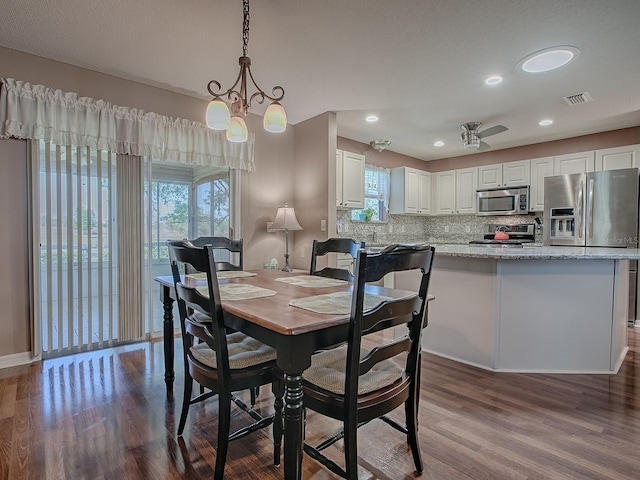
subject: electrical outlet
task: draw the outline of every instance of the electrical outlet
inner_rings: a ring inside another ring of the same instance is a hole
[[[345,223],[343,228],[345,233],[348,233],[349,231],[349,227],[348,223]]]
[[[471,231],[470,225],[466,225],[466,233],[470,233]]]
[[[322,232],[326,231],[327,227],[325,218],[324,220],[323,218],[321,221],[320,228]]]
[[[444,231],[445,233],[449,233],[450,229],[450,228],[448,225],[444,227]]]
[[[388,233],[393,233],[393,226],[389,224],[388,227]]]
[[[342,233],[343,231],[343,224],[340,220],[337,224],[337,231],[338,233]]]
[[[401,233],[405,233],[406,228],[403,224],[401,227]]]

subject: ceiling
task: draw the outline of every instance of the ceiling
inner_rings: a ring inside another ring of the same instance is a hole
[[[483,129],[502,123],[510,130],[485,139],[494,150],[640,125],[640,0],[252,0],[249,49],[255,81],[268,93],[275,84],[284,86],[288,121],[293,125],[328,111],[336,111],[339,136],[366,143],[377,138],[391,140],[390,150],[424,160],[429,160],[475,153],[462,149],[460,123],[482,121]],[[226,90],[238,75],[238,58],[242,52],[242,9],[241,0],[56,0],[2,0],[0,23],[0,45],[47,58],[204,99],[209,98],[206,87],[210,79],[218,80]],[[519,62],[530,53],[555,45],[574,45],[581,54],[564,67],[544,74],[526,74],[516,68]],[[588,91],[594,101],[569,107],[562,97]],[[485,86],[484,79],[497,73],[505,78],[500,86]],[[381,118],[373,125],[363,120],[369,113]],[[537,126],[544,117],[555,120],[550,127]],[[266,107],[258,105],[252,111],[261,115]],[[433,147],[435,140],[445,141],[445,147]]]

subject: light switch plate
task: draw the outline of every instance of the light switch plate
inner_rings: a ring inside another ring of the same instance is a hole
[[[327,227],[326,224],[326,220],[324,219],[321,220],[321,224],[320,228],[322,232],[326,231]]]

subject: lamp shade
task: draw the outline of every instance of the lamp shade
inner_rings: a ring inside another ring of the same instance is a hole
[[[208,128],[216,130],[227,130],[230,126],[230,112],[226,103],[219,99],[209,102],[206,113],[206,123]]]
[[[263,126],[266,131],[274,133],[281,133],[286,130],[287,122],[286,112],[279,102],[273,102],[268,107],[263,118]]]
[[[231,123],[228,130],[226,132],[226,136],[228,141],[238,143],[247,141],[248,137],[248,130],[245,121],[240,117],[231,117]]]
[[[271,224],[271,229],[276,230],[303,230],[299,223],[296,217],[295,211],[293,207],[288,207],[286,203],[285,203],[284,207],[279,207],[277,211],[276,217],[272,225]]]

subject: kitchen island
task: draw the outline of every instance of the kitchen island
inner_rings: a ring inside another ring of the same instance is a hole
[[[429,325],[423,338],[423,348],[428,352],[496,372],[616,373],[623,361],[627,351],[627,324],[629,261],[640,259],[640,249],[554,247],[495,248],[461,245],[436,245],[436,254],[429,292],[437,297],[429,307]],[[409,289],[413,283],[412,272],[396,275],[394,283],[397,288]]]

